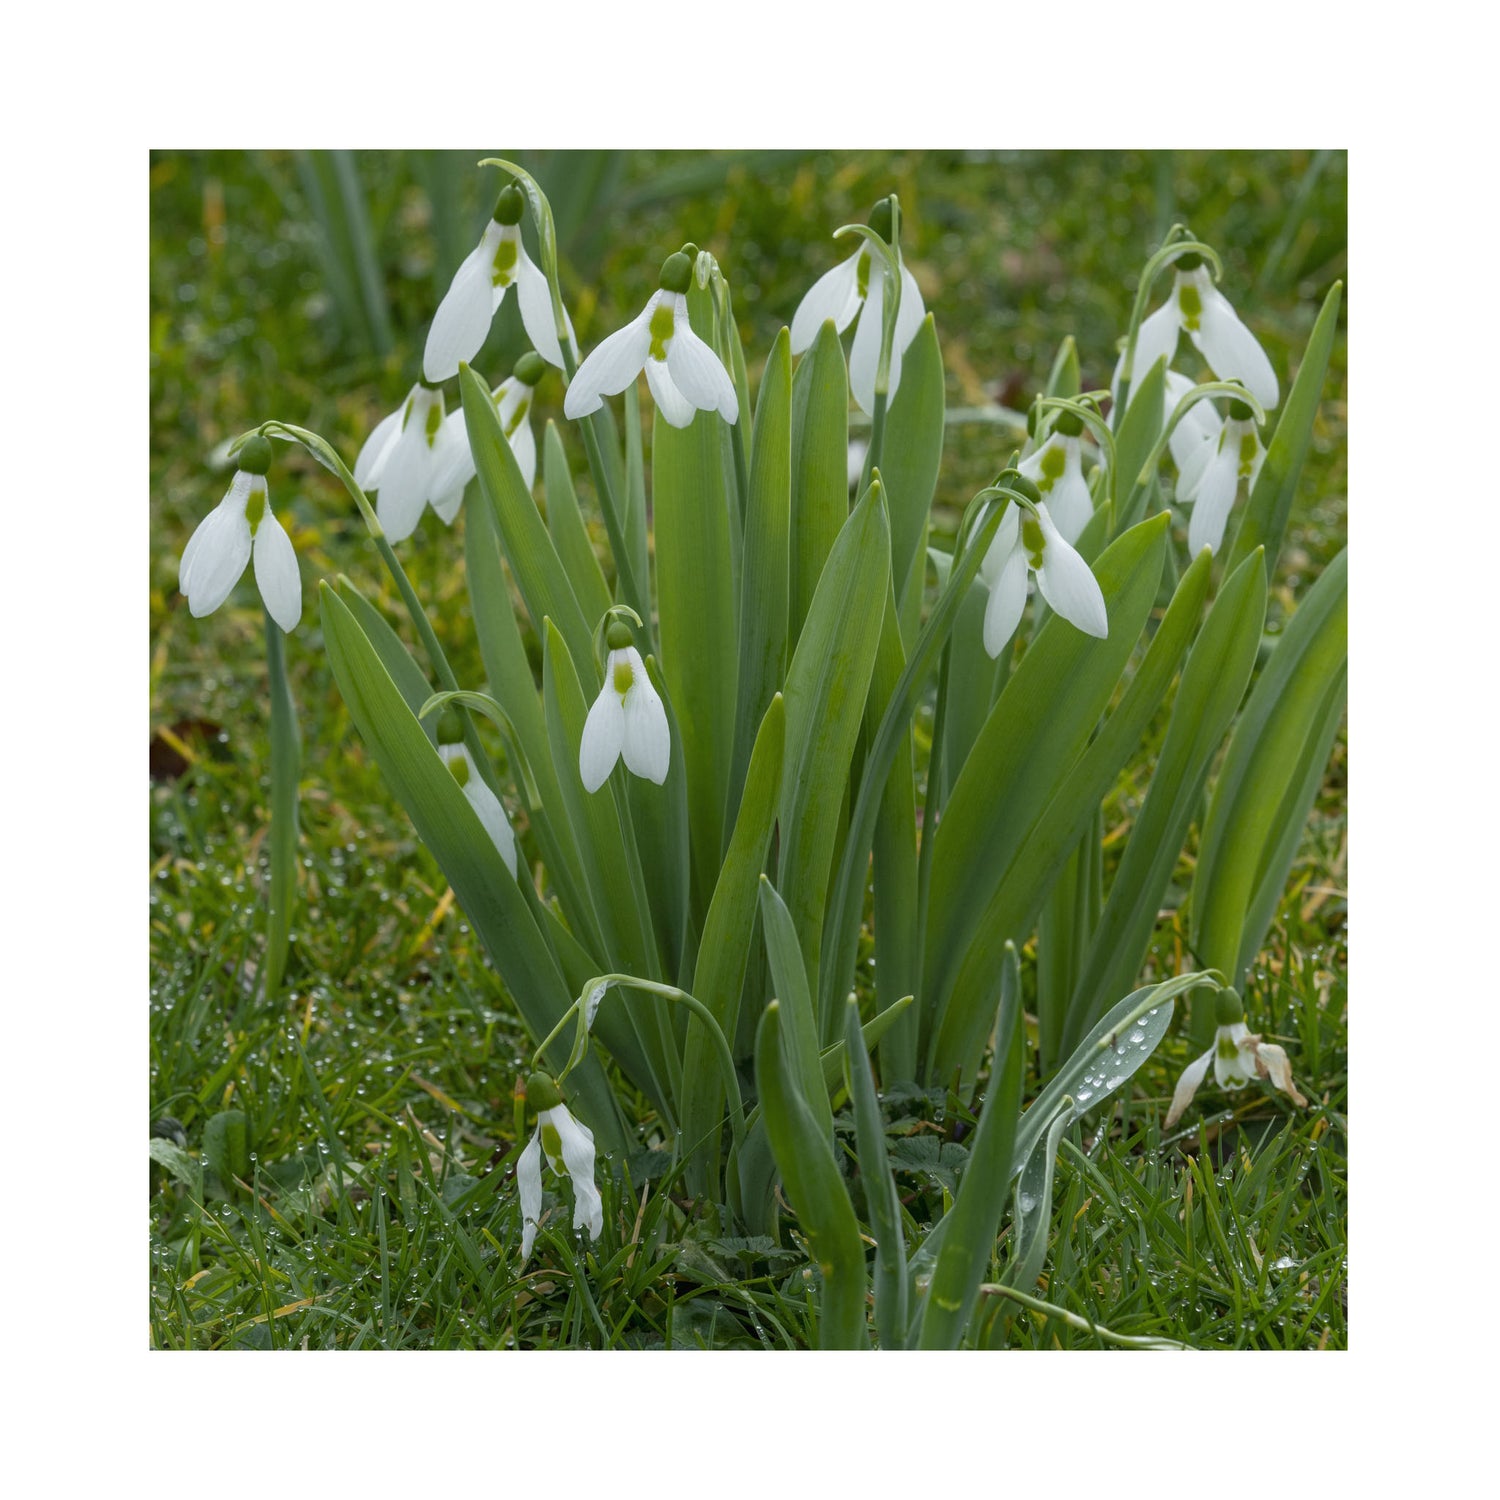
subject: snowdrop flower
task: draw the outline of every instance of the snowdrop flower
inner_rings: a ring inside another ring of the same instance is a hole
[[[370,434],[357,457],[354,473],[355,482],[366,491],[378,491],[377,515],[391,543],[402,541],[415,530],[425,505],[432,501],[455,513],[463,490],[456,494],[435,491],[433,482],[456,443],[462,445],[465,437],[444,420],[445,411],[442,392],[424,382],[414,386],[402,406],[381,421]]]
[[[1094,513],[1093,500],[1082,472],[1081,436],[1083,420],[1070,411],[1059,414],[1052,432],[1041,446],[1017,465],[1019,472],[1034,484],[1045,501],[1061,535],[1070,544],[1076,541]]]
[[[606,639],[608,647],[604,685],[590,710],[582,734],[579,772],[587,792],[594,793],[604,784],[621,754],[628,770],[661,786],[667,777],[670,757],[670,734],[664,706],[647,673],[628,626],[618,620],[610,624]]]
[[[1213,283],[1209,270],[1197,255],[1184,255],[1175,264],[1174,287],[1166,302],[1139,325],[1132,379],[1139,380],[1164,355],[1170,364],[1183,330],[1220,380],[1239,379],[1267,411],[1279,402],[1279,386],[1270,361],[1256,339]],[[1123,367],[1124,353],[1116,370],[1116,385]]]
[[[1193,505],[1188,536],[1189,551],[1195,555],[1205,546],[1217,554],[1222,541],[1226,523],[1242,478],[1253,488],[1265,456],[1251,408],[1239,401],[1231,402],[1229,419],[1221,424],[1216,438],[1202,441],[1181,467],[1177,495],[1179,503]]]
[[[858,315],[860,319],[849,360],[850,389],[862,411],[873,415],[875,383],[880,355],[886,275],[864,242],[851,257],[816,280],[794,313],[790,334],[791,353],[802,354],[813,344],[824,322],[831,320],[841,335]],[[894,247],[901,270],[901,292],[888,375],[888,399],[894,399],[899,381],[902,359],[920,328],[926,313],[920,291],[911,273],[901,264],[899,244]],[[870,215],[869,226],[890,243],[893,218],[888,200],[883,200]]]
[[[1223,1089],[1240,1089],[1258,1078],[1268,1080],[1301,1107],[1309,1102],[1297,1089],[1291,1077],[1289,1061],[1282,1047],[1262,1042],[1259,1036],[1249,1033],[1243,1018],[1243,1010],[1237,994],[1231,989],[1219,992],[1217,1010],[1218,1023],[1213,1046],[1188,1066],[1179,1079],[1163,1129],[1171,1128],[1186,1110],[1212,1063],[1217,1084]]]
[[[492,218],[479,243],[459,267],[433,319],[424,352],[423,370],[427,381],[437,383],[457,375],[460,363],[470,363],[481,347],[509,288],[515,284],[525,333],[544,360],[561,369],[564,365],[546,276],[529,257],[521,237],[520,223],[524,209],[524,194],[512,183],[500,193]],[[569,342],[576,347],[569,320]]]
[[[698,410],[715,411],[730,424],[737,420],[738,406],[734,384],[717,355],[690,327],[686,294],[692,279],[692,258],[686,250],[672,254],[663,264],[659,288],[634,320],[604,340],[584,361],[568,387],[564,404],[565,415],[573,420],[600,409],[603,396],[622,393],[644,369],[653,398],[664,419],[677,429],[689,426]]]
[[[595,1149],[592,1132],[570,1114],[554,1081],[544,1073],[533,1073],[526,1083],[526,1100],[537,1113],[538,1128],[517,1162],[516,1177],[523,1219],[522,1264],[531,1256],[542,1207],[541,1159],[544,1153],[553,1173],[572,1178],[575,1203],[573,1229],[587,1228],[591,1240],[598,1240],[603,1228],[602,1200],[594,1181]]]
[[[468,750],[460,738],[462,731],[456,714],[450,718],[446,711],[439,727],[439,754],[464,793],[480,822],[493,841],[512,877],[519,872],[515,837],[500,800],[471,762]],[[445,741],[444,734],[451,737]]]
[[[545,370],[542,359],[530,351],[517,362],[514,373],[491,392],[501,425],[528,491],[534,484],[536,469],[536,438],[528,420],[535,388]],[[461,504],[465,488],[477,472],[467,434],[465,414],[461,406],[445,419],[445,427],[453,430],[444,436],[443,447],[432,472],[433,508],[446,524],[451,524]]]
[[[1108,635],[1107,613],[1101,589],[1087,563],[1062,534],[1030,480],[1013,481],[1012,487],[1020,490],[1031,489],[1036,496],[1029,508],[1012,502],[1007,508],[979,571],[990,592],[982,630],[986,652],[994,659],[1012,638],[1025,608],[1028,570],[1034,572],[1043,597],[1054,612],[1088,634],[1102,639]]]
[[[1200,400],[1191,405],[1171,433],[1169,447],[1180,474],[1186,473],[1191,465],[1207,459],[1197,457],[1200,446],[1206,442],[1216,444],[1222,428],[1222,421],[1210,400]],[[1194,382],[1184,375],[1168,370],[1165,378],[1164,421],[1169,418],[1183,398],[1193,390]],[[1185,486],[1179,481],[1178,489],[1181,493]]]
[[[245,442],[237,455],[238,468],[222,501],[195,529],[180,560],[179,589],[187,596],[191,614],[197,618],[212,613],[224,602],[253,556],[255,576],[266,609],[284,632],[295,630],[301,615],[301,586],[296,556],[288,535],[270,508],[266,478],[272,455],[270,440],[257,433]]]

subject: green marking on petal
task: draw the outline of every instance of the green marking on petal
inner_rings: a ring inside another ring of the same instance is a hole
[[[1234,1039],[1222,1031],[1217,1040],[1217,1051],[1219,1058],[1227,1062],[1237,1062],[1238,1056],[1238,1046]]]
[[[434,401],[429,405],[425,421],[425,437],[429,447],[433,446],[443,422],[444,414],[440,403]]]
[[[506,236],[501,241],[496,251],[493,263],[492,284],[508,287],[513,280],[517,261],[517,241]]]
[[[253,539],[266,510],[267,490],[263,483],[252,485],[246,507],[246,517]]]
[[[402,410],[401,429],[404,430],[412,414],[415,400],[415,394],[409,397]]]
[[[1251,473],[1253,468],[1258,446],[1255,434],[1247,432],[1241,437],[1239,463],[1239,474],[1243,477],[1248,477]]]
[[[628,660],[620,660],[613,667],[613,679],[614,689],[623,699],[633,685],[634,676],[632,666]]]
[[[1042,478],[1038,484],[1039,491],[1046,494],[1063,475],[1066,465],[1066,452],[1061,448],[1055,446],[1047,449],[1042,458],[1040,467]]]
[[[504,427],[504,434],[508,441],[520,429],[526,418],[529,410],[530,400],[523,400],[517,406],[509,422]]]
[[[1043,564],[1045,548],[1045,538],[1039,523],[1033,515],[1027,513],[1021,522],[1021,537],[1033,570],[1039,570]]]
[[[470,778],[470,769],[466,756],[455,756],[449,762],[449,769],[460,787],[466,787]]]
[[[862,301],[867,297],[871,264],[871,257],[868,250],[861,249],[856,266],[856,284],[858,298]]]
[[[1202,311],[1202,301],[1198,286],[1189,282],[1182,282],[1178,288],[1179,307],[1186,327],[1193,331],[1198,330]]]
[[[559,1133],[554,1125],[549,1121],[541,1124],[540,1132],[543,1149],[559,1175],[566,1175],[562,1154],[562,1145]]]
[[[663,300],[654,310],[649,325],[650,340],[649,357],[659,361],[667,359],[667,346],[673,336],[675,325],[675,315],[672,307]]]

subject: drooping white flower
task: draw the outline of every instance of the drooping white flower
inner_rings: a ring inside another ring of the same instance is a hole
[[[1183,330],[1220,380],[1239,380],[1267,411],[1277,405],[1280,389],[1269,359],[1255,337],[1214,285],[1209,270],[1197,256],[1184,256],[1175,264],[1173,289],[1165,303],[1141,323],[1137,335],[1132,382],[1138,382],[1163,355],[1171,362]],[[1124,357],[1123,351],[1115,373],[1114,388],[1118,388]]]
[[[503,431],[528,490],[534,485],[536,469],[536,440],[528,419],[536,385],[544,368],[539,357],[532,352],[518,360],[514,374],[491,391]],[[467,484],[475,477],[476,467],[467,435],[465,412],[461,406],[445,418],[445,427],[453,429],[443,439],[441,451],[435,464],[431,480],[433,509],[449,525],[456,516]]]
[[[686,294],[693,270],[688,254],[679,251],[664,262],[660,286],[637,317],[594,349],[580,366],[565,395],[564,412],[572,420],[600,409],[605,395],[616,395],[627,389],[644,369],[652,395],[664,419],[677,429],[689,426],[698,410],[715,411],[728,423],[737,421],[738,403],[733,381],[715,352],[691,329]]]
[[[1285,1093],[1300,1107],[1308,1102],[1292,1081],[1289,1061],[1282,1046],[1262,1042],[1259,1036],[1251,1034],[1242,1019],[1217,1026],[1214,1042],[1210,1049],[1188,1065],[1179,1079],[1163,1129],[1171,1128],[1186,1110],[1212,1063],[1217,1084],[1223,1089],[1236,1089],[1246,1086],[1257,1078],[1270,1081],[1274,1087]]]
[[[301,587],[297,559],[289,537],[270,507],[266,474],[271,459],[270,441],[257,434],[246,441],[239,453],[239,466],[222,501],[203,519],[193,533],[180,559],[179,585],[195,618],[210,614],[223,604],[253,557],[256,581],[267,610],[283,631],[293,631],[301,619]]]
[[[1173,428],[1169,441],[1169,447],[1181,475],[1188,473],[1192,465],[1207,459],[1198,457],[1203,443],[1216,443],[1222,429],[1222,420],[1210,400],[1199,400],[1188,408],[1180,422]],[[1194,384],[1189,378],[1169,369],[1165,378],[1164,420],[1169,418],[1183,398],[1193,390]],[[1182,492],[1184,486],[1180,479],[1177,491]]]
[[[1108,620],[1102,591],[1087,563],[1062,534],[1049,513],[1046,502],[1038,499],[1031,510],[1013,503],[1008,506],[979,570],[990,592],[983,625],[983,642],[989,656],[996,657],[1013,636],[1026,606],[1028,570],[1035,573],[1043,597],[1054,612],[1087,634],[1100,638],[1108,637]]]
[[[434,481],[451,458],[453,446],[466,447],[465,435],[445,421],[445,408],[441,392],[422,383],[414,386],[402,406],[382,420],[370,434],[357,457],[354,473],[355,482],[367,491],[378,492],[376,512],[389,541],[400,542],[414,532],[426,503],[442,501],[455,512],[462,495],[435,490]]]
[[[1046,503],[1059,532],[1068,543],[1075,543],[1093,514],[1093,500],[1082,471],[1081,420],[1071,413],[1062,412],[1053,431],[1039,448],[1017,464],[1020,473],[1033,482]]]
[[[530,1258],[542,1210],[541,1165],[543,1154],[554,1173],[571,1178],[574,1194],[574,1230],[586,1228],[592,1241],[598,1239],[603,1229],[603,1202],[594,1181],[595,1147],[591,1131],[571,1115],[552,1081],[544,1075],[533,1075],[527,1084],[527,1096],[539,1105],[549,1098],[558,1100],[553,1106],[537,1108],[538,1127],[517,1162],[516,1177],[522,1213],[522,1263]]]
[[[515,837],[501,802],[471,762],[468,750],[462,742],[438,744],[439,754],[461,788],[513,877],[519,872]]]
[[[1266,455],[1250,407],[1235,401],[1216,438],[1202,441],[1181,468],[1177,493],[1179,503],[1193,505],[1188,534],[1189,551],[1195,555],[1205,546],[1216,554],[1220,547],[1228,517],[1242,480],[1252,489]]]
[[[850,388],[860,409],[872,415],[880,349],[886,276],[864,242],[854,254],[815,281],[794,313],[790,334],[791,353],[800,354],[810,348],[824,322],[831,320],[841,335],[858,315],[860,319],[850,356],[849,369]],[[901,292],[888,372],[888,400],[894,398],[898,386],[903,356],[915,338],[926,314],[920,290],[913,276],[901,262]]]
[[[476,247],[460,265],[434,317],[425,347],[423,369],[427,381],[440,382],[457,375],[460,363],[470,363],[481,348],[509,287],[516,286],[522,322],[528,337],[542,358],[559,369],[564,365],[546,276],[527,255],[519,227],[525,205],[522,193],[513,183],[500,193],[493,216]],[[576,359],[576,342],[565,310],[569,339]]]
[[[663,703],[650,680],[640,654],[633,645],[620,643],[629,639],[628,627],[611,626],[603,687],[590,710],[583,731],[580,750],[580,775],[586,790],[593,794],[607,781],[617,759],[622,756],[628,770],[659,785],[665,782],[670,762],[670,732]]]

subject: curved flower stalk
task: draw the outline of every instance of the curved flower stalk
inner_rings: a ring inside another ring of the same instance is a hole
[[[1101,639],[1108,636],[1107,612],[1101,589],[1089,566],[1061,532],[1036,488],[1028,479],[1013,482],[1013,489],[1032,489],[1034,497],[1024,504],[1010,503],[980,567],[980,575],[990,592],[982,630],[985,651],[996,658],[1013,636],[1026,606],[1028,572],[1035,572],[1042,595],[1054,612],[1086,633]]]
[[[1171,1128],[1187,1109],[1212,1064],[1216,1082],[1221,1089],[1239,1089],[1258,1079],[1270,1081],[1275,1088],[1287,1094],[1298,1107],[1309,1103],[1293,1083],[1288,1057],[1280,1045],[1264,1043],[1258,1035],[1250,1034],[1244,1020],[1242,1005],[1234,989],[1221,990],[1217,1002],[1217,1029],[1212,1047],[1187,1066],[1179,1080],[1162,1129]]]
[[[1142,322],[1138,330],[1133,369],[1141,375],[1165,355],[1169,363],[1174,356],[1183,330],[1220,380],[1238,379],[1266,409],[1274,408],[1279,398],[1279,386],[1269,359],[1255,337],[1214,284],[1209,270],[1197,254],[1184,255],[1175,263],[1173,288],[1166,302]],[[1112,386],[1118,390],[1125,356],[1122,351]]]
[[[515,286],[525,333],[542,358],[559,369],[565,365],[553,315],[550,290],[545,275],[528,256],[519,230],[525,204],[521,190],[512,183],[500,193],[492,217],[479,243],[459,267],[433,319],[424,351],[423,371],[427,381],[440,382],[457,375],[459,364],[473,362],[510,287]],[[568,319],[568,337],[576,359],[576,340]]]
[[[1200,440],[1184,462],[1179,460],[1180,473],[1177,495],[1179,503],[1193,506],[1188,535],[1188,548],[1194,555],[1206,545],[1214,554],[1220,549],[1227,520],[1242,480],[1252,489],[1266,456],[1252,410],[1242,402],[1231,402],[1229,419],[1219,424],[1216,435]],[[1194,411],[1207,404],[1199,402]]]
[[[849,365],[850,389],[862,411],[873,415],[881,343],[886,277],[868,244],[862,242],[857,252],[816,280],[797,307],[790,329],[791,353],[800,355],[812,345],[823,322],[832,320],[840,335],[859,317]],[[892,245],[900,271],[901,288],[888,376],[888,400],[893,399],[899,384],[902,358],[916,336],[926,315],[920,288],[901,260],[899,242]],[[871,213],[868,225],[892,244],[893,216],[888,198]]]
[[[530,351],[518,360],[513,373],[490,393],[499,415],[502,431],[514,455],[526,487],[530,490],[536,479],[536,440],[529,419],[535,388],[545,370],[541,357]],[[467,434],[465,413],[460,405],[445,420],[445,427],[453,430],[446,434],[432,476],[433,508],[446,523],[451,524],[460,506],[466,486],[477,473]]]
[[[670,764],[670,732],[663,703],[647,673],[628,626],[616,620],[608,628],[604,685],[586,717],[580,748],[580,775],[587,791],[593,793],[603,786],[621,755],[628,770],[659,785],[664,784]]]
[[[573,420],[600,409],[604,396],[623,393],[644,370],[653,398],[664,419],[673,427],[686,428],[699,410],[716,411],[727,423],[737,422],[738,402],[733,382],[716,354],[690,327],[686,293],[691,282],[694,246],[670,255],[662,267],[660,286],[638,316],[595,348],[580,366],[565,394],[564,413]]]
[[[1082,419],[1069,411],[1059,415],[1052,432],[1038,449],[1017,464],[1018,471],[1034,484],[1045,502],[1059,532],[1068,543],[1075,543],[1093,514],[1093,499],[1082,471]]]
[[[1203,461],[1196,458],[1201,444],[1208,442],[1216,444],[1222,428],[1222,420],[1210,401],[1200,399],[1190,406],[1170,434],[1169,447],[1180,474],[1185,475],[1192,463]],[[1164,420],[1176,409],[1183,399],[1194,390],[1194,382],[1187,377],[1169,369],[1165,375]],[[1186,486],[1180,479],[1178,488],[1180,494]],[[1194,478],[1193,487],[1201,476],[1201,472]]]
[[[515,836],[499,798],[479,773],[462,739],[462,725],[458,715],[450,710],[439,727],[439,754],[463,792],[496,847],[513,878],[518,875],[518,860]],[[446,740],[441,738],[445,733],[449,736]]]
[[[465,446],[464,436],[446,422],[442,393],[424,381],[414,386],[402,406],[382,420],[370,434],[356,459],[354,481],[363,490],[379,493],[375,512],[390,542],[401,542],[414,531],[428,502],[450,522],[462,498],[461,484],[456,494],[435,490],[434,480],[450,458],[453,445]]]
[[[594,1181],[595,1151],[593,1133],[570,1113],[554,1080],[545,1073],[533,1073],[525,1085],[526,1100],[537,1113],[537,1129],[517,1162],[516,1177],[523,1219],[521,1256],[523,1264],[531,1256],[542,1208],[541,1165],[543,1154],[555,1175],[571,1178],[574,1194],[574,1230],[586,1228],[592,1241],[599,1238],[603,1228],[603,1202]]]
[[[256,581],[268,613],[282,630],[289,633],[300,623],[301,587],[296,555],[288,535],[271,510],[266,479],[272,456],[271,443],[258,433],[247,440],[237,454],[238,468],[220,504],[199,523],[183,552],[179,568],[179,589],[188,599],[190,612],[197,618],[212,613],[223,604],[253,557]]]

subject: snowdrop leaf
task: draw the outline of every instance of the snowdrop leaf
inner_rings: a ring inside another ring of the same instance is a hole
[[[1073,992],[1063,1044],[1066,1048],[1092,1021],[1109,997],[1125,991],[1137,977],[1191,820],[1198,813],[1209,770],[1244,696],[1260,644],[1266,601],[1264,558],[1258,551],[1225,581],[1188,657],[1147,797],[1134,822],[1127,845]]]
[[[868,1281],[858,1223],[835,1158],[829,1134],[821,1128],[801,1088],[796,1069],[784,1049],[779,1002],[772,1001],[761,1019],[755,1040],[756,1076],[768,1139],[789,1200],[800,1221],[823,1278],[817,1341],[822,1349],[868,1347],[865,1308]]]
[[[356,729],[448,881],[534,1035],[546,1036],[573,1001],[559,967],[527,904],[519,883],[510,876],[497,849],[342,598],[326,583],[320,589],[322,627],[333,672]],[[597,1061],[591,1058],[570,1075],[570,1085],[597,1131],[617,1148],[624,1145],[617,1105]],[[567,1055],[565,1047],[553,1061],[560,1068]]]
[[[348,607],[408,706],[417,715],[433,692],[430,682],[395,631],[375,607],[369,603],[345,575],[339,575],[336,587],[341,598]],[[436,744],[436,717],[420,721],[429,740]]]
[[[543,469],[548,531],[586,621],[598,620],[613,602],[587,531],[573,484],[562,440],[555,423],[549,419],[544,436]]]
[[[1073,1102],[1064,1096],[1054,1111],[1043,1140],[1032,1153],[1019,1177],[1015,1191],[1015,1209],[1012,1220],[1011,1241],[1012,1254],[1003,1277],[1004,1283],[1026,1291],[1033,1289],[1045,1263],[1051,1217],[1055,1162],[1062,1135],[1074,1117]]]
[[[1273,578],[1300,474],[1311,440],[1321,393],[1337,332],[1343,283],[1336,283],[1328,293],[1308,341],[1307,348],[1230,547],[1227,568],[1234,569],[1258,546],[1266,547],[1268,576]]]
[[[1046,387],[1046,394],[1051,397],[1076,397],[1081,389],[1081,375],[1076,343],[1071,334],[1064,338],[1051,367]]]
[[[819,1061],[818,1028],[811,991],[791,913],[765,876],[760,877],[759,906],[775,996],[781,1001],[783,1022],[783,1046],[814,1120],[828,1140],[832,1140],[832,1112]]]
[[[1140,377],[1131,390],[1128,406],[1116,432],[1116,474],[1114,478],[1114,493],[1118,512],[1117,531],[1122,532],[1136,524],[1144,512],[1146,495],[1156,475],[1143,472],[1164,425],[1165,415],[1166,363],[1160,359],[1144,371],[1137,371]]]
[[[848,455],[848,378],[842,348],[833,329],[825,324],[796,369],[792,388],[790,585],[789,648],[795,647],[827,559],[849,512]]]

